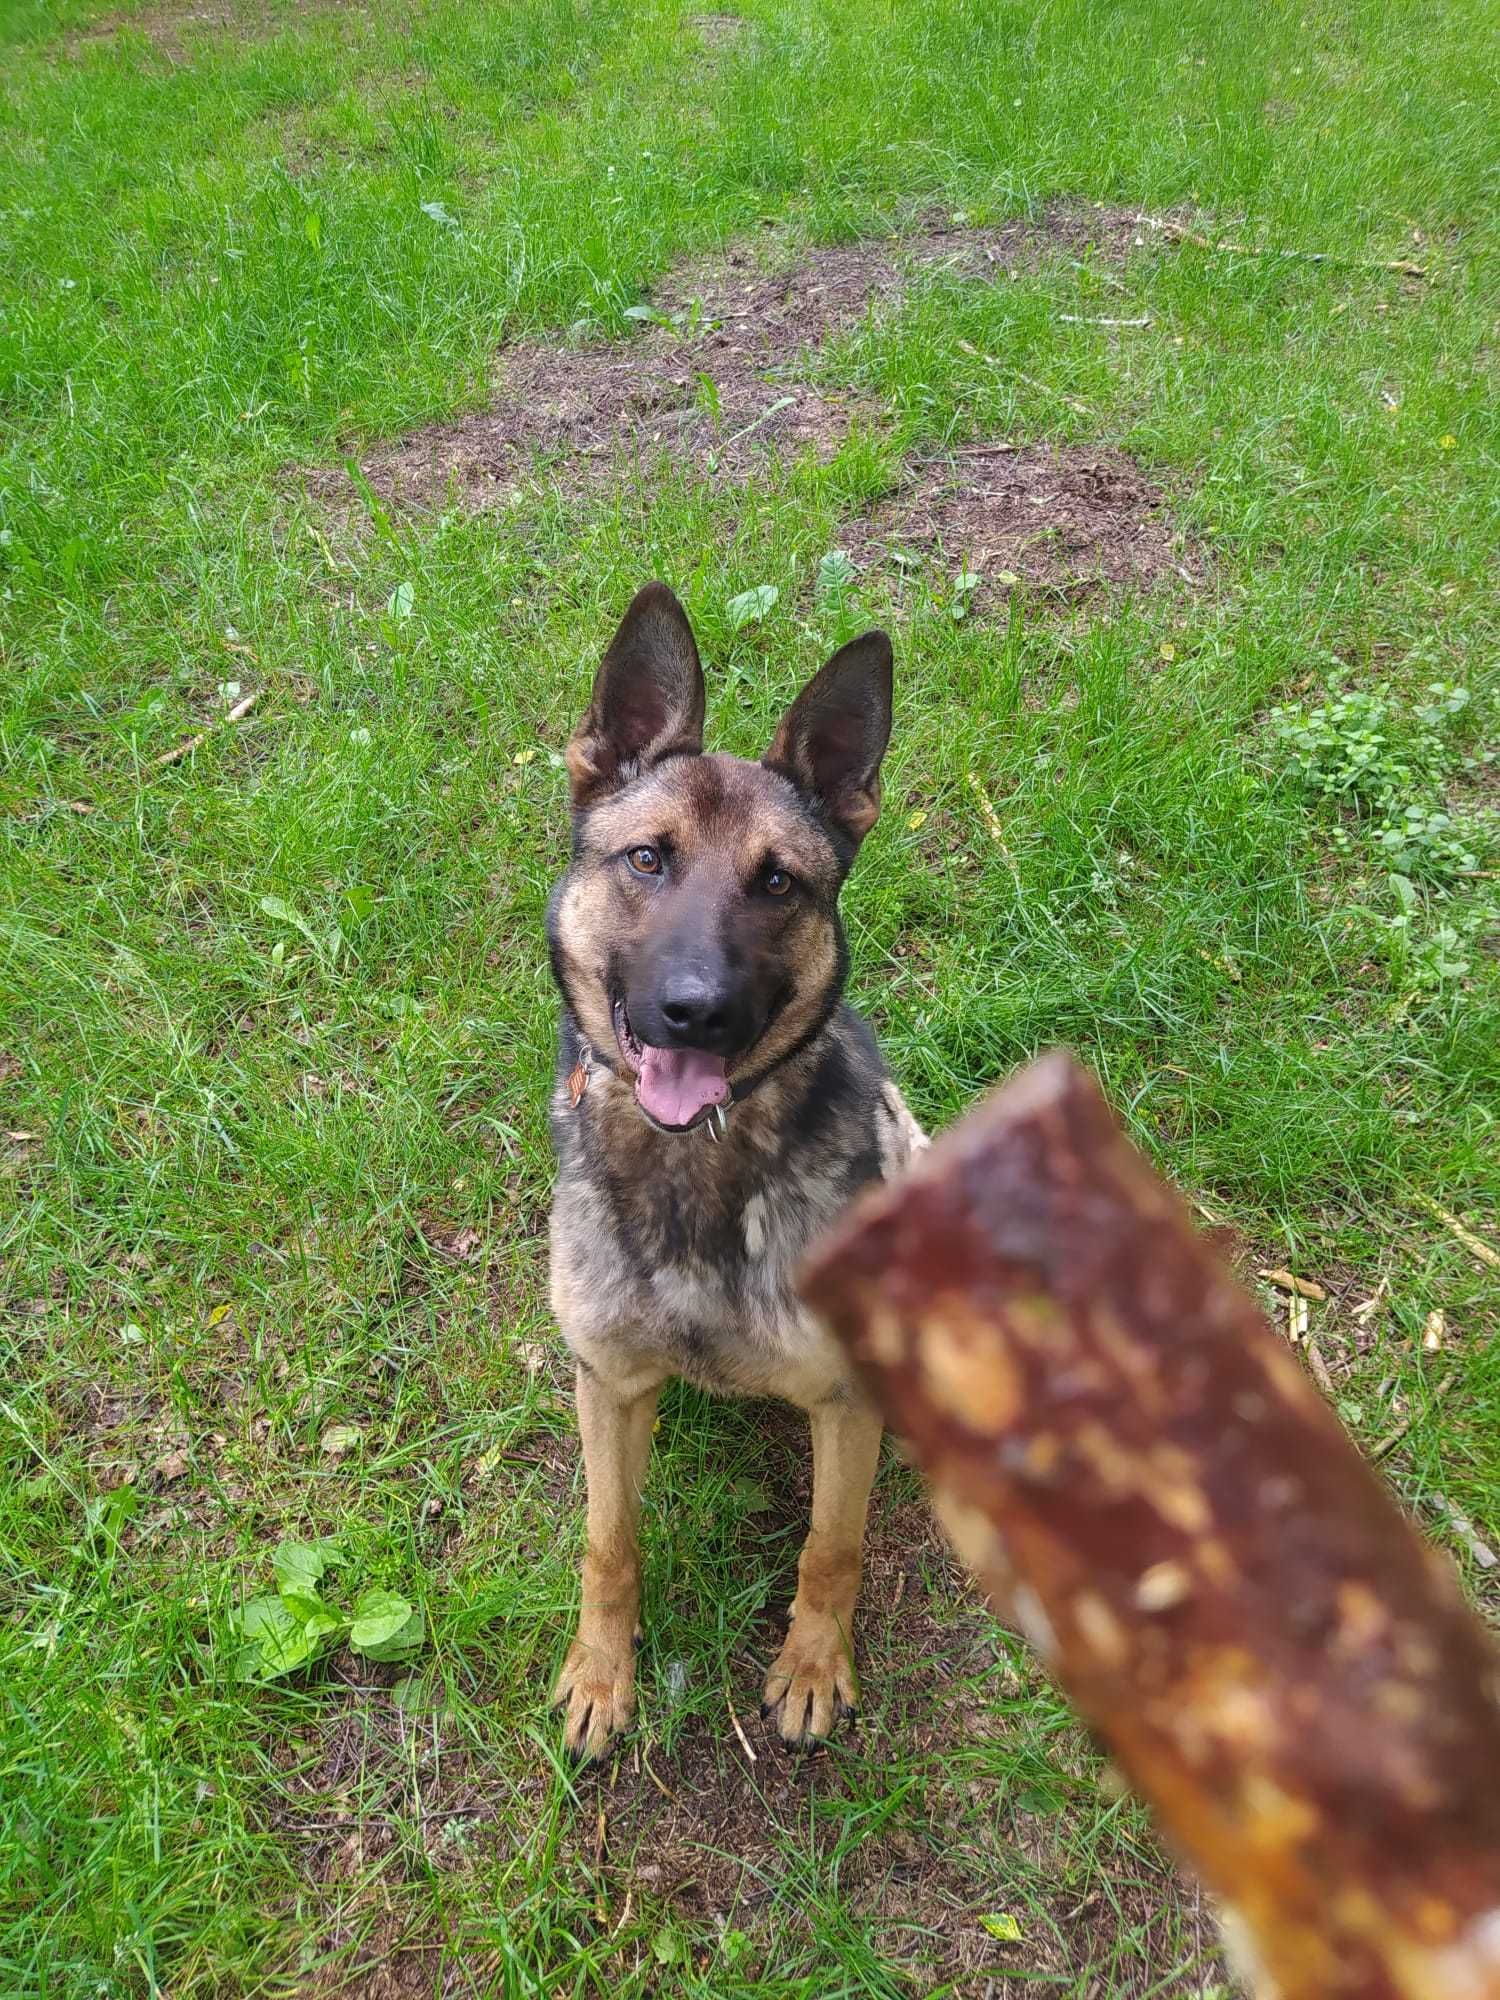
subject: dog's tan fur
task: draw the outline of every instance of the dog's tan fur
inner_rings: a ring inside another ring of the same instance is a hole
[[[882,1067],[869,1030],[840,999],[846,958],[835,906],[845,872],[879,805],[878,767],[889,723],[889,645],[872,634],[838,654],[789,713],[761,765],[701,753],[702,685],[689,627],[671,594],[653,585],[636,600],[601,669],[593,703],[569,749],[575,808],[573,862],[554,895],[548,928],[564,1009],[553,1120],[560,1170],[552,1217],[552,1300],[577,1366],[578,1413],[588,1485],[588,1536],[579,1627],[556,1686],[572,1751],[594,1756],[632,1719],[640,1573],[637,1524],[658,1393],[673,1374],[717,1392],[781,1398],[809,1412],[814,1460],[813,1511],[786,1641],[765,1682],[764,1700],[791,1743],[825,1736],[856,1694],[851,1638],[865,1520],[882,1430],[834,1343],[795,1298],[790,1278],[801,1253],[866,1181],[898,1172],[925,1139]],[[684,909],[728,945],[745,982],[756,1032],[726,1065],[735,1100],[718,1144],[707,1129],[663,1131],[643,1113],[614,1028],[619,989]],[[672,856],[672,890],[634,876],[620,858],[644,841]],[[769,900],[755,888],[771,864],[795,877],[796,894]]]

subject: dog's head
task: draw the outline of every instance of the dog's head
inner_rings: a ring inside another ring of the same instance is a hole
[[[848,961],[836,901],[857,849],[879,813],[879,770],[891,727],[892,649],[885,632],[869,631],[836,652],[791,705],[760,763],[702,751],[705,686],[691,625],[671,590],[655,582],[636,595],[598,670],[591,702],[566,751],[574,811],[572,860],[548,910],[552,966],[569,1008],[599,1058],[634,1080],[636,1102],[663,1130],[687,1130],[735,1095],[743,1095],[818,1032],[838,1002]]]

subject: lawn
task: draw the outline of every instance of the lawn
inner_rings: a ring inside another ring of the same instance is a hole
[[[544,1698],[569,1633],[583,1514],[566,1368],[545,1305],[546,1124],[554,1012],[540,921],[567,839],[561,751],[604,641],[640,581],[669,578],[699,626],[718,744],[757,755],[800,679],[865,623],[891,626],[899,685],[884,812],[846,894],[856,989],[919,1116],[940,1127],[1038,1048],[1070,1043],[1237,1260],[1343,1417],[1493,1616],[1500,1507],[1500,975],[1497,971],[1497,198],[1495,5],[958,0],[748,0],[738,15],[683,12],[668,1],[9,0],[0,17],[0,867],[0,1538],[4,1576],[0,1992],[21,1996],[600,1995],[1208,1994],[1224,1986],[1211,1922],[1024,1649],[970,1593],[894,1456],[876,1491],[859,1731],[813,1759],[783,1756],[755,1712],[792,1579],[808,1485],[800,1418],[678,1392],[665,1399],[648,1493],[641,1727],[602,1772],[568,1770]],[[335,1542],[323,1587],[341,1606],[382,1587],[424,1614],[411,1659],[374,1661],[341,1644],[285,1676],[247,1679],[235,1608],[270,1589],[278,1541]],[[1257,1273],[1279,1268],[1317,1285],[1303,1302]]]

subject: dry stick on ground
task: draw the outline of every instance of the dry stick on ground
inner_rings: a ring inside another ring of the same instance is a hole
[[[1500,1270],[1500,1254],[1472,1231],[1458,1217],[1429,1197],[1417,1196],[1421,1204],[1442,1221],[1460,1243],[1478,1260],[1490,1268]]]
[[[806,1298],[850,1348],[889,1419],[929,1474],[939,1512],[957,1546],[1018,1621],[1208,1886],[1226,1901],[1225,1927],[1265,1996],[1299,2000],[1500,2000],[1500,1657],[1464,1602],[1450,1564],[1420,1539],[1174,1194],[1122,1135],[1091,1078],[1067,1056],[1042,1060],[940,1142],[902,1181],[862,1198],[810,1258],[800,1279]]]
[[[1060,401],[1079,414],[1092,417],[1093,413],[1088,404],[1044,382],[1010,366],[996,357],[980,350],[966,340],[957,341],[958,350],[970,357],[979,360],[999,372]]]
[[[1145,328],[1152,324],[1150,316],[1146,315],[1134,318],[1091,317],[1064,313],[1058,315],[1059,322],[1067,324],[1085,325],[1112,328]]]
[[[1385,1434],[1371,1449],[1370,1457],[1377,1461],[1384,1458],[1408,1434],[1416,1413],[1415,1408],[1409,1408],[1407,1412],[1390,1431]],[[1457,1380],[1457,1370],[1450,1372],[1436,1384],[1433,1394],[1433,1404],[1442,1402]]]
[[[256,691],[244,697],[225,713],[202,731],[169,750],[152,759],[153,768],[159,768],[175,764],[197,749],[215,729],[242,719],[257,703],[260,693]]]
[[[1388,271],[1426,281],[1430,275],[1426,267],[1401,259],[1385,260],[1354,257],[1328,252],[1307,251],[1276,246],[1254,246],[1206,236],[1182,224],[1169,220],[1143,216],[1140,220],[1152,229],[1212,252],[1254,256],[1277,256],[1315,263],[1329,263],[1348,268]]]

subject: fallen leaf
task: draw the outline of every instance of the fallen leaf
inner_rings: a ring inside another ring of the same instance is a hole
[[[737,632],[752,624],[757,624],[766,617],[779,601],[779,588],[770,584],[762,584],[730,598],[724,607],[732,630]]]
[[[213,1308],[208,1317],[207,1323],[210,1328],[220,1325],[229,1315],[233,1309],[229,1303],[221,1303]]]
[[[165,1482],[172,1482],[182,1478],[189,1468],[189,1455],[184,1451],[176,1451],[158,1460],[153,1469],[158,1477]]]
[[[918,810],[913,812],[908,816],[906,824],[909,831],[917,831],[925,824],[928,816],[926,811]]]
[[[1424,1322],[1422,1345],[1425,1352],[1432,1353],[1439,1352],[1443,1348],[1446,1331],[1446,1323],[1445,1314],[1440,1310],[1435,1309],[1428,1313]]]
[[[1008,1913],[987,1913],[980,1918],[982,1926],[990,1936],[1002,1942],[1021,1942],[1023,1934],[1017,1919]]]
[[[1284,1291],[1292,1293],[1304,1299],[1323,1301],[1328,1297],[1324,1287],[1314,1281],[1301,1278],[1281,1267],[1259,1269],[1257,1275]]]
[[[362,1440],[363,1433],[359,1426],[348,1423],[334,1423],[325,1428],[319,1441],[323,1455],[338,1461],[358,1447]]]

